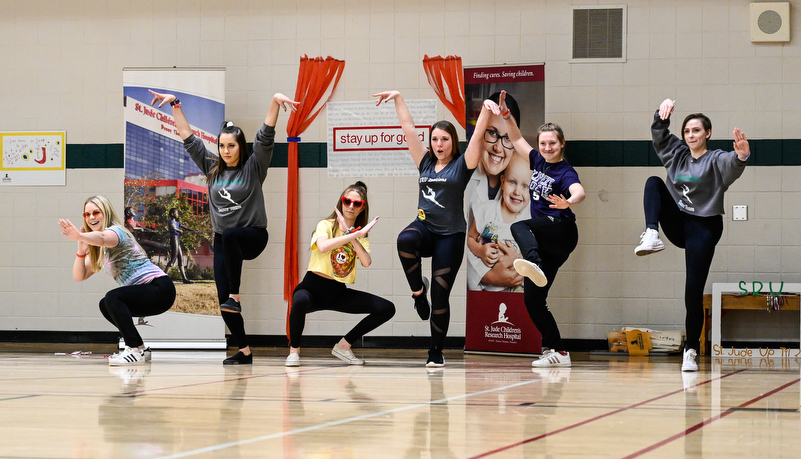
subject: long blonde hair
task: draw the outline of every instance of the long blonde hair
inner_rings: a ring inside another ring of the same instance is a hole
[[[84,213],[86,204],[91,202],[100,209],[104,216],[104,230],[112,226],[120,227],[134,242],[135,240],[132,234],[127,230],[114,209],[110,201],[105,196],[96,195],[87,199],[84,204]],[[90,245],[89,248],[90,263],[93,273],[101,271],[104,257],[103,247]],[[92,228],[88,225],[87,221],[84,217],[83,222],[83,228],[85,233],[92,232]]]

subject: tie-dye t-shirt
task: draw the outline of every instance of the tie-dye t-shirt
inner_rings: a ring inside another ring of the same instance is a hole
[[[119,239],[119,244],[115,247],[104,247],[103,269],[112,276],[119,285],[124,286],[145,284],[150,282],[157,277],[166,276],[165,272],[152,263],[144,251],[134,239],[125,231],[121,227],[111,226],[108,230],[114,231]]]
[[[336,221],[327,219],[319,222],[311,240],[311,254],[308,267],[308,271],[324,274],[340,282],[351,284],[355,283],[356,265],[357,255],[351,242],[328,252],[321,252],[316,245],[317,238],[324,237],[330,239],[344,235]],[[368,238],[360,237],[356,239],[369,254],[370,246]]]

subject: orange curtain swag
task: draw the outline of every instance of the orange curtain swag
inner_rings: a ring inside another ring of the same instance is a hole
[[[440,56],[430,57],[425,54],[423,64],[428,81],[434,90],[440,100],[453,115],[462,128],[466,128],[466,111],[464,95],[464,78],[461,58],[458,56],[449,56],[445,58]]]
[[[296,111],[291,113],[287,126],[288,143],[287,214],[285,241],[284,270],[284,299],[288,301],[287,316],[287,336],[289,336],[288,319],[292,304],[292,293],[295,287],[299,283],[298,250],[298,145],[301,135],[308,127],[322,110],[332,95],[342,75],[345,62],[331,57],[308,58],[305,54],[300,60],[297,84],[294,100],[301,102]]]

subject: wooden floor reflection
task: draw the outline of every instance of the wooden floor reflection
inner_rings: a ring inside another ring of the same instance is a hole
[[[0,345],[0,458],[377,458],[692,457],[797,457],[801,449],[800,384],[801,367],[798,359],[702,359],[700,373],[680,373],[680,356],[634,358],[573,353],[573,368],[532,370],[531,359],[446,352],[446,368],[427,372],[424,351],[357,349],[356,355],[367,359],[366,367],[346,366],[331,356],[329,350],[304,349],[301,368],[284,368],[284,349],[257,349],[253,366],[223,367],[224,352],[153,351],[153,362],[141,367],[109,367],[102,354],[111,348],[95,349],[90,356],[54,355],[81,350],[72,344],[31,347]]]

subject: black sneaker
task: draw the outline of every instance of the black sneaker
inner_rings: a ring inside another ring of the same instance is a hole
[[[428,320],[430,315],[431,306],[427,298],[427,294],[430,286],[429,280],[425,277],[423,277],[423,291],[419,296],[412,295],[415,303],[415,308],[421,320]]]
[[[428,351],[429,356],[425,366],[428,368],[440,368],[445,366],[444,356],[441,351],[433,349]]]
[[[220,310],[222,311],[234,313],[241,313],[241,306],[240,302],[235,301],[233,298],[229,297],[224,303],[220,305]]]
[[[224,360],[223,363],[225,365],[248,364],[252,364],[253,357],[252,352],[249,356],[240,351],[234,355]]]

